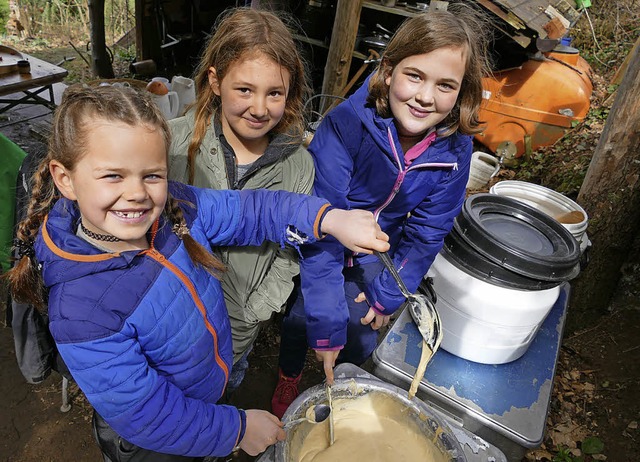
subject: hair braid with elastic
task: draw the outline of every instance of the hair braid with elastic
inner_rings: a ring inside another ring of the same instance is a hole
[[[49,155],[41,163],[31,179],[32,191],[25,218],[17,227],[16,236],[16,250],[21,246],[33,247],[39,229],[58,196],[49,172]],[[19,255],[14,266],[6,275],[13,298],[17,301],[34,305],[37,309],[43,309],[46,304],[45,290],[38,264],[33,256]]]
[[[196,241],[190,234],[180,205],[180,201],[169,195],[165,208],[165,212],[169,220],[172,224],[172,230],[184,243],[186,249],[192,261],[196,264],[201,266],[216,278],[220,278],[220,274],[225,271],[225,266],[207,249]]]

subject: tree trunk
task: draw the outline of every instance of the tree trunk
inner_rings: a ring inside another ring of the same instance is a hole
[[[89,15],[91,26],[91,43],[92,65],[92,71],[94,75],[103,78],[113,78],[114,74],[110,58],[106,48],[105,27],[105,19],[104,12],[105,0],[88,0],[89,11]]]
[[[589,326],[600,315],[604,313],[616,288],[621,275],[621,269],[632,249],[634,240],[640,231],[640,47],[632,50],[627,70],[623,78],[580,191],[577,201],[590,213],[589,236],[593,244],[590,263],[573,285],[568,329],[573,330]]]

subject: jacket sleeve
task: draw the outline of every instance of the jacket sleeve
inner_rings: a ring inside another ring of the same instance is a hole
[[[266,240],[278,243],[283,249],[286,244],[298,249],[300,245],[314,242],[322,237],[321,230],[322,219],[330,205],[326,200],[317,197],[298,194],[285,191],[253,190],[213,190],[196,188],[182,185],[196,193],[199,225],[194,228],[205,233],[204,237],[212,246],[225,245],[260,245]]]
[[[94,408],[122,438],[140,447],[163,453],[196,456],[216,455],[221,456],[229,454],[238,443],[242,428],[242,412],[234,407],[207,403],[201,400],[190,398],[149,365],[136,338],[134,329],[124,329],[103,338],[81,342],[62,342],[59,334],[56,339],[60,353],[78,385]],[[58,327],[52,322],[52,333],[56,334],[63,323],[66,330],[85,329],[90,330],[94,327],[63,319]]]
[[[329,236],[321,241],[303,248],[303,257],[300,262],[301,282],[307,320],[307,336],[309,345],[315,349],[334,349],[343,347],[346,342],[346,331],[349,315],[345,299],[343,270],[345,249],[335,238]],[[348,109],[345,103],[331,112],[323,121],[315,134],[309,149],[314,159],[315,170],[314,194],[328,200],[336,208],[351,209],[348,197],[353,169],[353,159],[348,148],[348,141],[361,138],[357,133],[362,130],[357,117],[351,113],[349,117],[337,117]],[[347,121],[351,121],[352,126],[348,126]]]
[[[443,246],[444,239],[452,229],[454,220],[459,213],[464,202],[469,171],[472,147],[470,137],[464,136],[453,149],[458,150],[458,168],[444,174],[434,189],[410,215],[405,224],[403,236],[395,249],[393,257],[394,265],[398,268],[409,291],[415,293],[421,281],[428,271],[436,256]],[[391,315],[405,300],[392,276],[385,270],[378,275],[365,290],[366,299],[377,313],[385,315]]]
[[[300,272],[297,254],[294,249],[279,249],[276,253],[274,260],[268,269],[263,279],[249,296],[247,302],[251,312],[264,314],[264,320],[274,312],[280,312],[285,304],[294,287],[293,278]],[[303,163],[297,171],[299,176],[293,180],[292,192],[310,195],[313,186],[314,172],[313,163],[306,152],[301,158]],[[309,165],[306,165],[307,157]]]

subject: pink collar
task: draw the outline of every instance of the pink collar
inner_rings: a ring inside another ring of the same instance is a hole
[[[404,157],[405,161],[405,166],[409,166],[413,161],[429,147],[436,138],[437,134],[436,130],[432,129],[422,140],[408,150]]]

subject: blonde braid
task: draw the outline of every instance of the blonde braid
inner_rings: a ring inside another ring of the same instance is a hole
[[[46,304],[45,290],[41,274],[38,265],[33,256],[33,246],[38,232],[46,216],[57,199],[58,195],[51,177],[49,169],[49,155],[39,165],[31,180],[33,184],[31,197],[25,218],[18,225],[16,235],[16,242],[14,248],[19,254],[16,264],[6,275],[13,298],[17,301],[34,305],[37,309],[43,309]]]
[[[190,234],[189,229],[184,218],[183,212],[180,206],[180,201],[169,195],[165,208],[165,212],[169,220],[172,224],[172,231],[183,241],[188,254],[193,262],[197,265],[201,266],[216,278],[220,278],[221,273],[225,271],[225,267],[211,252],[196,241]]]

